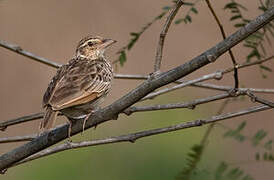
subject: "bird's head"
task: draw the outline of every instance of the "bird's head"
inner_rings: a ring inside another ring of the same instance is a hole
[[[78,57],[82,57],[90,59],[96,59],[104,56],[104,53],[107,48],[111,45],[115,43],[117,41],[110,39],[106,39],[99,36],[88,36],[84,38],[83,38],[79,43],[76,50],[76,56]]]

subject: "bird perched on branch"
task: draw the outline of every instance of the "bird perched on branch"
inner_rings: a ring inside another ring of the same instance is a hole
[[[84,129],[86,120],[93,111],[108,93],[111,87],[111,82],[113,78],[113,70],[111,65],[105,57],[104,54],[105,50],[116,41],[111,39],[107,39],[97,36],[89,36],[82,39],[79,43],[76,50],[76,56],[67,63],[59,68],[56,74],[52,79],[43,97],[43,106],[45,109],[45,114],[43,119],[40,124],[40,133],[51,128],[52,128],[59,111],[69,118],[69,126],[68,135],[70,139],[72,121],[70,120],[85,118],[83,125],[83,131]]]

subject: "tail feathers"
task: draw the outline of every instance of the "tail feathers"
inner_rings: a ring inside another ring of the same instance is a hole
[[[40,129],[40,133],[53,127],[54,124],[56,119],[57,115],[58,112],[53,110],[52,109],[51,107],[47,107],[44,117],[40,124],[39,131]]]

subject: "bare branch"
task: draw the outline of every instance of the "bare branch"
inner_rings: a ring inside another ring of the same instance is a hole
[[[204,88],[209,89],[223,91],[228,91],[234,88],[230,86],[225,86],[212,84],[206,83],[195,83],[197,84],[193,84],[192,86]],[[238,88],[239,91],[246,91],[248,90],[255,93],[272,93],[270,94],[274,93],[274,89],[267,89],[251,88]]]
[[[150,130],[147,130],[135,133],[102,139],[90,141],[84,141],[77,143],[67,143],[56,146],[56,147],[39,152],[19,162],[14,164],[13,166],[15,166],[43,157],[59,152],[71,149],[81,148],[83,147],[94,146],[113,143],[126,142],[130,142],[132,143],[141,138],[147,137],[160,134],[176,131],[188,128],[198,127],[203,125],[212,123],[241,116],[252,113],[263,111],[270,109],[271,109],[271,107],[263,105],[259,106],[256,106],[252,107],[236,112],[223,114],[215,116],[213,116],[210,118],[202,120],[197,120],[189,122],[179,124],[163,128],[159,128]]]
[[[12,44],[10,44],[1,40],[0,41],[0,46],[12,51],[19,54],[32,59],[39,62],[47,65],[50,66],[57,68],[61,66],[61,64],[55,62],[42,57],[40,57],[22,49],[20,46]]]
[[[37,134],[32,134],[34,135],[19,136],[10,137],[0,138],[0,144],[3,143],[17,142],[24,141],[30,141],[37,137]]]
[[[270,60],[274,59],[274,55],[273,55],[269,57],[261,60],[258,60],[250,62],[246,62],[242,64],[237,65],[236,68],[239,69],[255,65],[260,64],[261,64]],[[234,68],[229,68],[223,71],[225,73],[230,72],[234,70]]]
[[[169,92],[185,87],[196,83],[199,82],[200,82],[211,79],[221,79],[222,77],[222,73],[218,71],[218,72],[213,73],[211,74],[205,75],[196,79],[184,82],[180,83],[182,84],[176,85],[170,88],[166,88],[158,91],[156,92],[151,93],[140,100],[141,101],[148,100],[146,99],[151,99],[155,97],[163,94]]]
[[[157,49],[156,54],[154,68],[154,72],[156,72],[156,73],[160,71],[161,62],[162,58],[164,44],[165,38],[166,36],[172,21],[174,21],[173,20],[181,6],[183,5],[183,1],[181,0],[177,0],[176,5],[172,10],[167,18],[167,19],[161,32],[160,35]]]
[[[90,116],[86,122],[85,129],[93,127],[117,117],[121,112],[135,103],[151,92],[158,88],[175,81],[203,67],[208,64],[217,60],[217,58],[247,37],[274,19],[274,7],[271,8],[239,30],[224,40],[200,55],[191,60],[186,62],[186,63],[151,78],[144,82],[136,88],[110,105],[102,109],[99,109]],[[68,125],[65,125],[44,133],[30,142],[0,156],[0,171],[1,171],[26,158],[31,155],[36,153],[50,146],[59,142],[68,136]],[[235,113],[229,116],[228,115],[224,115],[223,119],[234,117],[247,113],[246,111],[251,112],[257,112],[271,108],[268,106],[258,106],[239,112]],[[74,122],[72,125],[72,129],[71,134],[73,135],[82,132],[83,119]],[[205,122],[202,120],[183,124],[184,128],[201,125]],[[152,131],[151,130],[152,135],[164,131],[164,129],[157,129]],[[179,128],[178,126],[166,128],[170,131],[173,131]],[[218,120],[218,116],[214,116],[209,122],[214,122]]]
[[[228,51],[232,61],[234,68],[233,66],[234,74],[234,88],[238,88],[239,86],[239,80],[238,76],[237,63],[235,59],[234,55],[231,49],[228,50]],[[223,26],[220,21],[211,4],[209,0],[206,0],[206,2],[214,18],[217,23],[222,35],[223,39],[226,39],[226,36]]]
[[[273,108],[274,107],[274,103],[270,101],[264,99],[256,96],[249,91],[247,91],[247,95],[250,97],[252,102],[258,102],[265,105],[269,106]]]
[[[23,116],[15,119],[7,120],[9,121],[0,122],[0,130],[4,131],[8,126],[15,125],[21,123],[30,121],[42,118],[44,114],[45,113],[36,113],[34,114],[30,114],[32,115]]]
[[[181,108],[185,108],[194,109],[197,105],[204,104],[210,102],[227,98],[231,97],[232,96],[228,93],[225,93],[200,99],[196,99],[192,101],[184,103],[180,103],[168,104],[160,105],[142,106],[137,106],[130,107],[123,112],[128,115],[129,115],[135,112],[151,111],[162,110],[174,109]]]

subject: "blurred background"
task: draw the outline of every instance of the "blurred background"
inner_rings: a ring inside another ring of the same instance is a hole
[[[0,39],[20,46],[25,50],[59,63],[66,63],[75,53],[75,48],[79,40],[86,35],[98,35],[114,39],[118,41],[106,54],[112,62],[118,58],[117,51],[128,42],[130,38],[129,33],[140,31],[143,26],[161,13],[163,6],[170,5],[169,1],[146,0],[132,1],[120,0],[114,1],[106,0],[52,1],[30,0],[26,1],[14,0],[0,0]],[[85,148],[63,152],[9,169],[5,176],[0,176],[2,180],[37,179],[122,179],[173,179],[182,169],[186,164],[185,157],[195,143],[199,143],[207,127],[205,126],[140,139],[135,143],[121,143]],[[56,69],[39,63],[0,47],[0,112],[2,121],[42,111],[41,103],[43,94],[50,80],[54,76]],[[193,22],[189,24],[172,25],[167,37],[163,55],[162,71],[166,71],[183,63],[198,55],[222,40],[219,30],[208,9],[205,2],[199,2],[196,7],[199,11],[198,15],[193,15]],[[219,101],[199,106],[193,110],[186,109],[163,111],[136,113],[130,116],[120,115],[118,121],[112,121],[105,123],[94,129],[85,131],[84,135],[73,136],[73,142],[119,135],[155,128],[163,127],[200,118],[205,118],[215,115],[222,101]],[[269,162],[254,162],[254,153],[259,150],[251,147],[249,143],[239,143],[232,139],[223,139],[224,129],[216,127],[210,137],[207,147],[199,168],[210,168],[214,170],[221,160],[225,160],[235,166],[239,166],[255,178],[262,179],[270,179],[273,174],[273,164]],[[127,61],[124,66],[116,69],[117,73],[148,75],[152,71],[159,36],[165,17],[146,31],[134,47],[127,55]],[[252,136],[261,128],[268,132],[268,140],[273,137],[274,114],[273,110],[266,111],[237,118],[224,122],[225,126],[235,128],[240,122],[247,120],[248,124],[243,133]],[[217,91],[188,87],[140,104],[160,104],[186,101],[217,94]],[[272,74],[268,73],[268,78],[263,79],[259,68],[251,67],[239,71],[240,85],[245,87],[262,88],[274,88]],[[132,80],[119,80],[115,79],[111,94],[102,106],[108,105],[137,86],[142,81]],[[0,137],[17,136],[38,133],[39,120],[9,127],[4,132],[0,131]],[[185,78],[187,80],[232,66],[229,57],[226,53],[218,61],[203,68]],[[228,11],[222,11],[226,0],[220,0],[213,3],[215,9],[222,22],[228,35],[236,30],[229,21],[230,15]],[[226,113],[255,105],[247,100],[230,104],[225,110]],[[249,51],[240,45],[232,49],[239,63],[243,63]],[[257,1],[253,3],[241,1],[251,10],[247,13],[251,19],[259,15]],[[216,84],[233,86],[233,77],[230,73],[220,81],[209,81]],[[0,144],[0,154],[10,151],[23,143]],[[188,10],[182,7],[177,16],[182,16]],[[273,95],[261,95],[261,97],[274,100]],[[59,117],[58,124],[66,122],[64,118]],[[267,66],[273,66],[273,62],[267,62]]]

